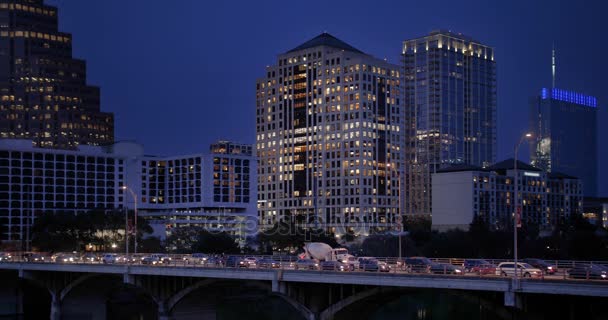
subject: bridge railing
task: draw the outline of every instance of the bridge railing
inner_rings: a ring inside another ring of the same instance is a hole
[[[27,253],[16,252],[12,253],[0,253],[0,263],[27,262],[31,263],[102,264],[106,263],[117,264],[125,264],[160,267],[227,268],[233,267],[253,269],[281,269],[309,271],[339,271],[341,270],[324,269],[321,265],[312,267],[299,267],[297,262],[298,258],[292,255],[229,255],[236,257],[231,260],[224,255],[156,254],[147,253],[130,255],[129,262],[123,255],[115,253],[97,254],[91,254],[57,253],[52,255],[48,253]],[[428,267],[417,269],[405,264],[405,258],[399,259],[395,257],[376,257],[378,261],[386,263],[388,267],[365,267],[357,262],[353,262],[348,270],[343,270],[350,272],[385,272],[411,274],[431,273],[458,276],[479,277],[501,276],[493,272],[484,273],[480,272],[476,273],[468,272],[463,268],[464,258],[428,258],[433,262],[444,264],[433,268]],[[558,272],[548,273],[543,270],[540,278],[544,279],[547,277],[553,280],[568,279],[568,270],[579,264],[608,266],[608,261],[545,260],[544,261],[557,267]],[[501,262],[511,261],[504,259],[483,259],[496,266]],[[588,273],[579,277],[589,281],[595,276]],[[116,260],[106,261],[102,258],[106,255],[113,255]],[[230,265],[230,261],[242,261],[247,263]],[[456,270],[448,265],[459,267]]]

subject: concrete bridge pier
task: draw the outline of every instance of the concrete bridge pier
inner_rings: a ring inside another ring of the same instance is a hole
[[[172,320],[173,318],[169,309],[166,302],[163,301],[158,303],[158,319],[161,320]]]
[[[51,292],[51,298],[52,298],[50,310],[50,320],[61,320],[61,300],[60,293],[58,292]]]

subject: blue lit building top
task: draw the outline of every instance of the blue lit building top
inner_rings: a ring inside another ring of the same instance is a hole
[[[542,88],[541,93],[541,98],[544,100],[548,99],[552,99],[586,106],[591,107],[597,107],[597,100],[595,97],[571,91],[555,88],[550,89],[546,88]]]

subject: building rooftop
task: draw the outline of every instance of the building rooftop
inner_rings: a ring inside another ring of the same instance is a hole
[[[437,173],[460,172],[473,171],[484,171],[484,169],[480,167],[466,164],[457,164],[459,165],[454,165],[449,167],[437,170]]]
[[[550,178],[565,179],[578,179],[577,177],[559,172],[552,172],[548,174]]]
[[[541,99],[545,100],[550,99],[581,105],[595,108],[597,105],[597,101],[596,97],[575,92],[556,88],[552,88],[550,89],[546,88],[542,88],[541,93]]]
[[[503,171],[510,170],[514,169],[514,160],[515,159],[511,158],[497,163],[487,168],[488,171]],[[534,171],[541,172],[542,170],[526,163],[518,160],[517,163],[518,170],[530,171]]]
[[[341,40],[326,32],[324,32],[314,38],[286,52],[288,53],[306,49],[321,46],[326,46],[353,52],[364,54],[365,53],[357,49]]]

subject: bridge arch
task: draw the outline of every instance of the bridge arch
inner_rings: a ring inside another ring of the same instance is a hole
[[[392,287],[386,288],[380,287],[376,287],[355,294],[341,300],[329,306],[319,314],[319,320],[328,320],[333,319],[336,313],[353,304],[357,302],[378,294],[382,294],[386,293],[399,291],[401,289]]]
[[[159,305],[163,304],[163,309],[167,311],[167,313],[171,314],[178,303],[184,298],[193,292],[197,290],[217,283],[224,282],[222,279],[203,279],[205,280],[198,281],[182,289],[173,295],[164,302],[160,301],[156,301]],[[288,303],[290,305],[307,320],[315,320],[316,318],[314,313],[304,305],[284,294],[276,292],[272,292],[272,287],[270,283],[258,281],[247,282],[247,286],[261,289],[270,293],[270,296],[277,297]]]
[[[174,308],[180,301],[191,293],[197,290],[211,285],[216,283],[225,282],[225,279],[206,279],[195,282],[184,288],[180,290],[164,301],[165,306],[167,311],[171,312]],[[257,281],[251,281],[247,282],[247,286],[251,287],[255,287],[267,291],[271,291],[271,286],[269,283]],[[164,302],[159,299],[155,301],[160,305],[160,304]]]
[[[86,274],[81,276],[70,282],[62,288],[58,295],[59,301],[63,301],[66,296],[75,288],[77,287],[84,282],[92,278],[98,277],[103,275],[104,274],[100,274],[90,273],[91,274]],[[50,287],[49,290],[51,290]],[[52,291],[51,294],[53,294]]]
[[[286,302],[290,305],[307,320],[316,320],[316,316],[314,312],[313,312],[304,305],[301,303],[284,294],[275,292],[273,292],[272,295],[280,298]]]

